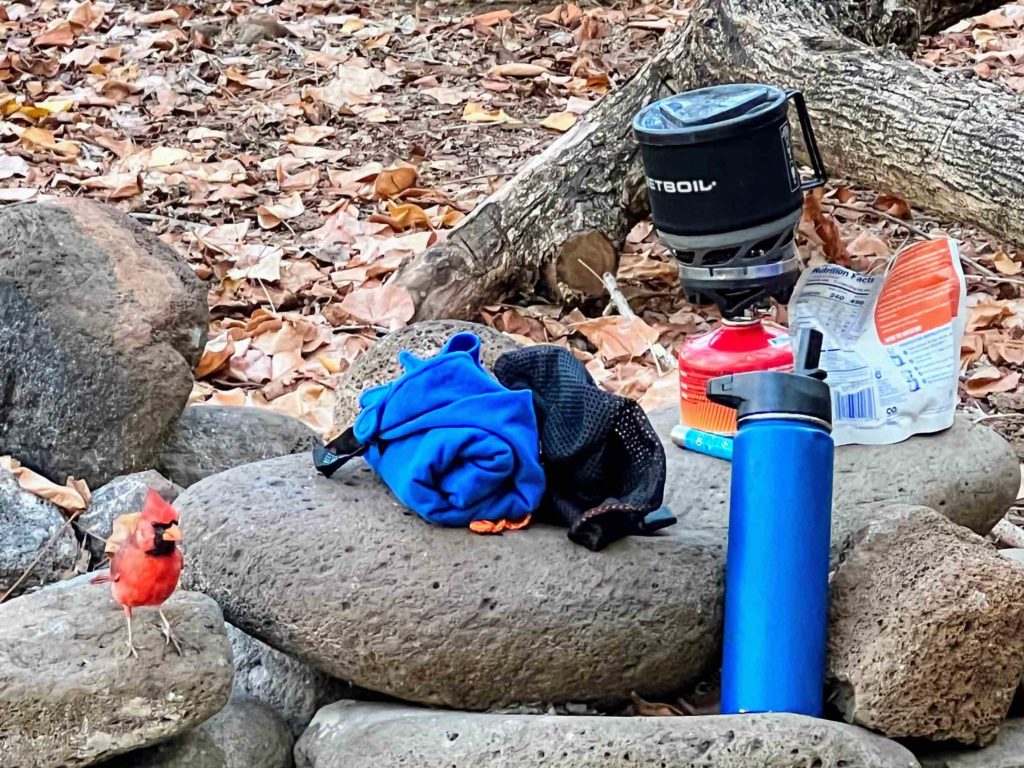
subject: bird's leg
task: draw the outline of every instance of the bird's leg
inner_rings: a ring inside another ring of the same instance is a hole
[[[126,617],[128,629],[127,652],[124,658],[133,657],[138,658],[137,650],[133,643],[132,630],[132,610],[130,606],[124,606],[124,612]]]
[[[165,638],[165,644],[173,644],[174,647],[179,656],[183,655],[179,642],[172,632],[169,621],[163,613],[161,609],[157,609],[163,625],[163,630]]]

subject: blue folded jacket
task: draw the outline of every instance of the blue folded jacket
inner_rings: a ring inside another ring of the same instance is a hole
[[[354,436],[360,444],[369,446],[364,456],[400,501],[431,523],[463,528],[475,521],[518,521],[538,508],[545,489],[545,476],[540,460],[538,427],[530,391],[508,391],[480,366],[480,341],[474,334],[462,333],[453,336],[437,356],[423,360],[404,350],[398,358],[406,372],[394,382],[365,391],[359,400],[363,409],[353,425]]]

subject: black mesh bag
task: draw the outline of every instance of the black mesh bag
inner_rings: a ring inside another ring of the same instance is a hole
[[[645,522],[648,515],[662,506],[667,463],[661,442],[638,402],[600,390],[583,365],[568,350],[550,345],[541,345],[503,354],[497,361],[493,373],[505,388],[531,390],[540,430],[542,460],[548,485],[543,505],[536,515],[537,520],[567,526],[569,539],[597,551],[626,535],[651,533],[676,521],[671,516]]]

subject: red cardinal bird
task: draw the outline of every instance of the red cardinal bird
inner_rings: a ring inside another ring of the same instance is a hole
[[[128,625],[128,654],[137,658],[138,654],[132,640],[132,608],[145,606],[156,606],[162,621],[166,644],[172,644],[180,656],[181,649],[166,617],[159,608],[176,590],[183,564],[183,555],[175,544],[182,540],[177,511],[150,488],[134,532],[116,551],[112,558],[109,574],[102,574],[93,579],[92,583],[110,582],[113,598],[123,606]]]

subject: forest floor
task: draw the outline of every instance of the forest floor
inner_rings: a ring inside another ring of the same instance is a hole
[[[209,281],[210,340],[198,371],[192,401],[267,407],[301,418],[325,435],[332,432],[333,389],[351,362],[383,333],[410,320],[411,298],[386,280],[404,258],[442,238],[463,216],[634,71],[686,15],[687,2],[609,6],[586,4],[513,6],[349,4],[333,0],[183,2],[166,4],[36,1],[0,5],[0,205],[78,194],[114,203],[154,230]],[[808,209],[797,236],[805,263],[830,261],[877,271],[904,245],[946,233],[960,240],[968,279],[968,318],[962,358],[963,406],[1011,438],[1024,456],[1024,299],[1024,255],[979,231],[927,216],[902,200],[837,181]],[[677,400],[675,373],[659,369],[645,342],[601,312],[601,305],[566,308],[534,295],[486,309],[481,320],[523,340],[558,342],[574,350],[601,385],[652,406]],[[716,310],[689,304],[680,292],[674,263],[644,220],[629,235],[617,278],[647,333],[671,350],[686,336],[708,328]],[[998,87],[1024,93],[1024,4],[1012,4],[924,41],[920,64],[992,81]]]

